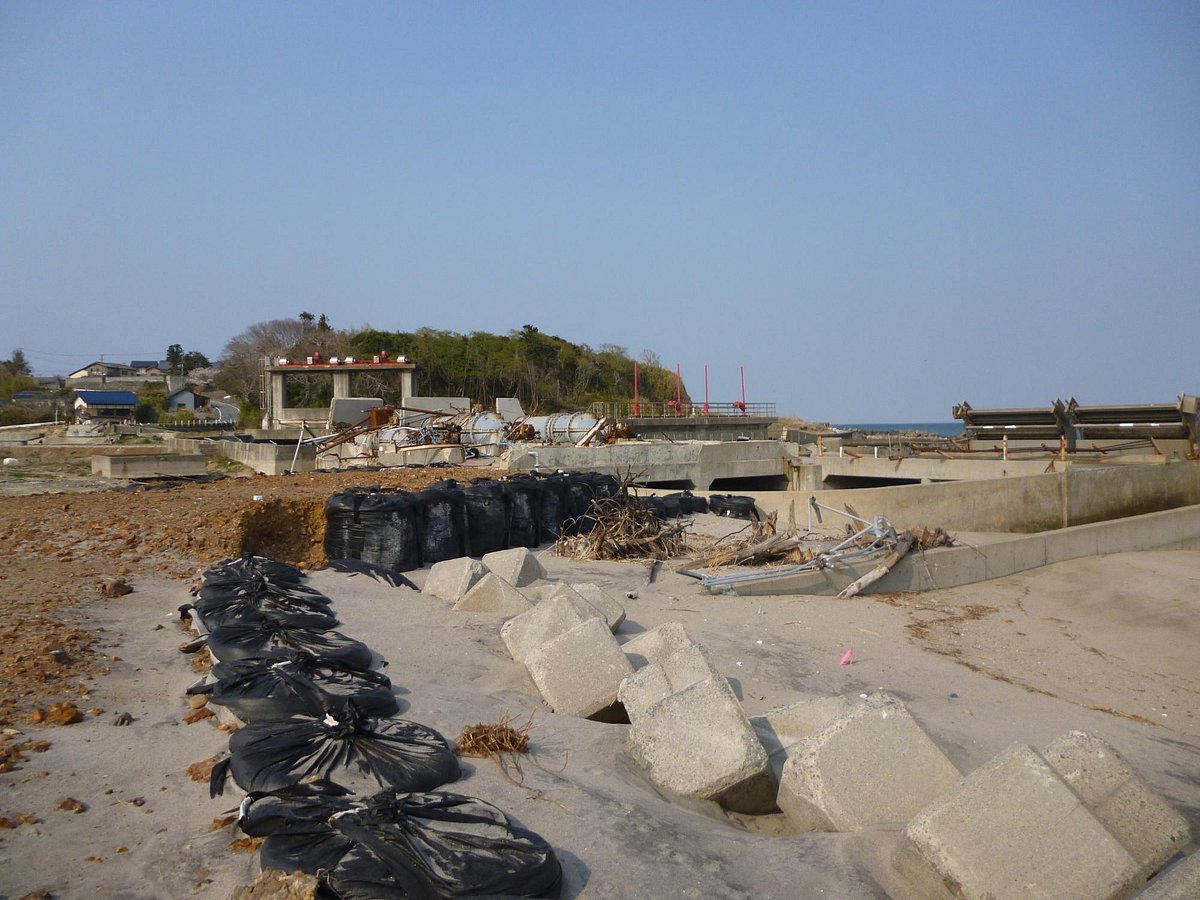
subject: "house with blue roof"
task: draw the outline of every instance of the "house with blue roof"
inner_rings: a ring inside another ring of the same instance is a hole
[[[132,421],[134,409],[140,400],[134,392],[128,391],[75,390],[74,408],[77,421]]]

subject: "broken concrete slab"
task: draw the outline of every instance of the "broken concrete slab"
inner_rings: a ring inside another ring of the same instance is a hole
[[[632,719],[627,739],[627,753],[646,770],[653,783],[666,790],[685,797],[713,800],[734,811],[755,814],[774,810],[774,782],[766,755],[727,681],[718,674],[673,693]]]
[[[1122,844],[1142,866],[1142,877],[1147,878],[1190,842],[1190,829],[1185,819],[1148,786],[1109,744],[1097,737],[1078,731],[1071,731],[1053,741],[1041,755],[1045,760],[1084,802],[1092,813]]]
[[[470,612],[496,613],[514,616],[529,610],[533,604],[514,587],[493,573],[488,573],[453,606],[455,611]]]
[[[598,610],[606,621],[611,631],[616,631],[626,618],[626,611],[623,605],[597,585],[590,583],[572,583],[568,586],[590,604]]]
[[[619,698],[624,706],[631,721],[642,715],[649,709],[667,697],[701,681],[721,676],[712,665],[705,651],[698,645],[689,643],[653,663],[647,665],[628,676],[621,684]]]
[[[761,716],[750,717],[750,722],[768,755],[777,780],[782,779],[782,771],[791,747],[847,711],[854,705],[850,698],[839,696],[831,696],[806,700],[769,710]]]
[[[655,662],[683,647],[694,643],[682,623],[668,622],[642,633],[638,634],[622,645],[622,649],[630,659],[635,668],[640,668],[651,662]]]
[[[484,554],[481,562],[491,571],[515,587],[519,588],[531,585],[547,577],[545,570],[536,556],[523,546]]]
[[[779,805],[797,831],[856,831],[869,825],[904,822],[957,784],[962,774],[914,720],[900,699],[884,692],[876,692],[792,746],[782,771],[778,797]]]
[[[530,609],[508,620],[502,625],[500,635],[514,660],[523,663],[530,653],[589,618],[598,617],[595,611],[589,607],[585,610],[581,610],[565,596],[551,596],[538,603]]]
[[[458,602],[488,573],[488,569],[479,561],[468,557],[460,557],[435,563],[431,567],[422,592],[433,595],[453,603]]]
[[[1185,858],[1160,871],[1141,892],[1136,895],[1137,900],[1194,900],[1200,896],[1200,852],[1194,852]]]
[[[550,707],[556,712],[588,718],[605,712],[616,703],[618,689],[625,677],[633,671],[631,665],[602,619],[593,616],[528,653],[525,658],[525,665],[533,681]]]
[[[906,845],[897,853],[896,867],[928,896],[932,887],[940,884],[944,894],[974,900],[1035,897],[1062,900],[1102,900],[1127,896],[1140,881],[1141,866],[1046,762],[1030,748],[1018,743],[962,780],[954,790],[934,801],[911,820],[906,830]]]

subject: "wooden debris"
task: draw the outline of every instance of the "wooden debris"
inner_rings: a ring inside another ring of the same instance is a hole
[[[850,584],[836,596],[840,599],[845,599],[856,596],[864,589],[883,577],[912,549],[915,538],[911,532],[906,531],[900,537],[894,550],[890,553],[874,568]]]

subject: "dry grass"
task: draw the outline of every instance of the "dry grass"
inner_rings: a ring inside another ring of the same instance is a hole
[[[456,740],[455,752],[460,756],[485,758],[498,757],[502,754],[524,754],[529,752],[529,735],[532,725],[532,719],[515,729],[512,724],[514,718],[506,711],[496,724],[479,723],[465,727]]]

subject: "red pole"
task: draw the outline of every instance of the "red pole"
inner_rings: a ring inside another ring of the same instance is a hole
[[[740,367],[742,399],[742,411],[743,415],[747,415],[746,406],[745,380],[744,373],[744,366]]]
[[[676,413],[678,418],[682,414],[681,389],[681,371],[680,364],[677,363],[677,398]]]
[[[705,416],[709,416],[709,391],[708,370],[708,366],[706,363],[704,367],[705,387],[705,399],[704,410]]]
[[[632,409],[632,413],[635,418],[639,415],[639,369],[638,364],[635,360],[634,365],[634,401]]]

